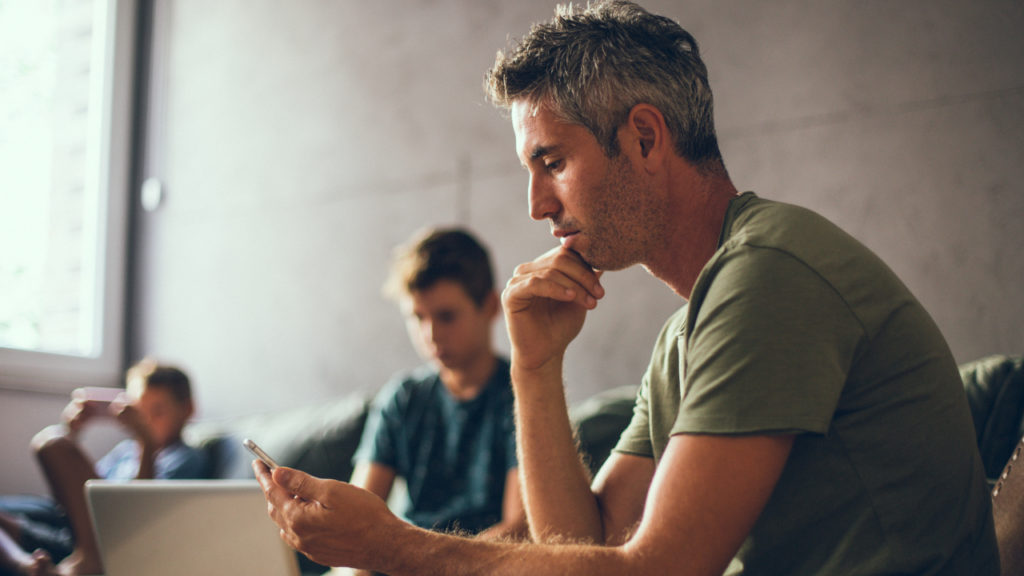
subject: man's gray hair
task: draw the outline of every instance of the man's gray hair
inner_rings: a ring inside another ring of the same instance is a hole
[[[508,51],[499,51],[494,66],[485,77],[485,89],[494,106],[508,109],[518,100],[534,106],[547,105],[560,120],[587,128],[595,137],[609,158],[620,154],[617,133],[636,104],[649,103],[661,112],[674,139],[676,153],[704,172],[725,172],[714,129],[712,94],[696,40],[672,19],[652,14],[632,2],[610,0],[595,3],[584,8],[570,4],[557,6],[554,20],[533,25],[529,34]]]

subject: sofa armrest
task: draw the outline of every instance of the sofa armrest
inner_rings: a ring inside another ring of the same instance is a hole
[[[994,355],[963,364],[959,368],[975,428],[979,449],[987,476],[991,479],[997,478],[1024,433],[1024,356],[1013,357],[1001,355]]]

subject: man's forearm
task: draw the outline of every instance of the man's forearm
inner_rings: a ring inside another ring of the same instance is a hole
[[[704,435],[673,435],[657,470],[646,459],[622,460],[616,467],[637,477],[619,484],[645,486],[653,471],[646,507],[632,537],[619,546],[487,542],[431,532],[411,525],[396,517],[376,495],[348,483],[315,478],[294,469],[278,468],[271,472],[261,461],[254,461],[254,471],[270,503],[268,510],[287,544],[323,564],[374,569],[393,576],[486,574],[497,575],[587,574],[593,576],[629,574],[676,574],[692,576],[720,576],[740,547],[770,496],[787,460],[794,436],[719,437]],[[690,473],[701,468],[704,474]]]
[[[567,410],[561,377],[562,369],[561,361],[536,370],[524,370],[517,368],[513,352],[512,379],[516,395],[516,427],[522,485],[531,534],[536,542],[591,542],[601,544],[604,540],[600,512],[589,484],[588,473],[579,459]]]
[[[529,531],[525,521],[519,523],[502,521],[497,524],[493,525],[476,535],[475,539],[483,541],[523,541],[529,537]]]
[[[463,576],[485,574],[496,576],[583,574],[594,576],[636,573],[632,561],[643,559],[638,556],[631,557],[624,548],[609,548],[581,545],[560,546],[522,543],[485,542],[436,533],[410,527],[410,533],[395,540],[404,554],[392,556],[393,563],[383,569],[390,576]]]

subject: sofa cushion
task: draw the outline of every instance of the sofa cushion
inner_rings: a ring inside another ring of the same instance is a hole
[[[189,424],[184,431],[185,441],[206,451],[212,466],[210,478],[238,479],[254,477],[251,467],[253,457],[240,443],[246,438],[250,438],[282,465],[298,469],[319,477],[348,481],[352,472],[352,457],[357,447],[367,413],[368,399],[363,394],[356,394],[291,409],[224,420]]]
[[[638,386],[628,385],[601,392],[572,407],[568,413],[575,428],[579,449],[592,475],[596,474],[617,443],[621,434],[632,418]]]

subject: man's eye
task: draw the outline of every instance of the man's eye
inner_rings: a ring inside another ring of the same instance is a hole
[[[550,171],[550,170],[554,170],[558,168],[561,164],[562,160],[559,159],[545,165],[545,168]]]

